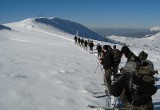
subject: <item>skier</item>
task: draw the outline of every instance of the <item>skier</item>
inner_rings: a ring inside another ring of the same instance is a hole
[[[87,49],[88,43],[86,39],[84,42],[84,49],[88,50]]]
[[[121,61],[122,54],[120,50],[116,48],[116,45],[114,45],[112,50],[114,63],[113,64],[113,72],[114,80],[116,80],[119,67],[119,65]]]
[[[140,64],[141,62],[137,56],[126,46],[123,46],[121,49],[122,56],[124,54],[127,59],[127,62],[132,61],[134,61]]]
[[[146,61],[142,62],[141,66],[147,66],[148,69],[143,71],[144,70],[139,71],[136,75],[135,73],[137,72],[130,71],[134,69],[132,67],[131,70],[123,71],[123,73],[117,81],[112,85],[111,86],[110,93],[114,96],[116,97],[121,96],[121,101],[124,103],[126,110],[153,110],[152,95],[153,95],[157,92],[157,88],[153,85],[155,84],[153,80],[147,79],[149,78],[151,74],[154,70],[154,67],[152,62],[150,61]],[[131,67],[131,63],[130,61],[129,65],[124,65],[128,68],[126,69],[130,69],[127,67]],[[122,98],[122,93],[124,97]],[[148,73],[148,78],[147,77],[146,73],[147,75]]]
[[[75,44],[77,44],[77,36],[75,34],[74,41],[75,39]]]
[[[93,41],[90,41],[89,45],[91,53],[92,52],[93,54],[93,49],[94,45]]]
[[[104,76],[104,82],[107,88],[106,89],[107,94],[110,90],[111,80],[112,71],[113,59],[113,55],[111,51],[111,47],[108,45],[104,45],[102,49],[103,53],[102,51],[102,57],[99,59],[100,63],[101,64],[102,64],[105,71]]]
[[[96,47],[98,54],[98,58],[102,57],[101,56],[102,47],[98,42],[97,47],[97,49]]]

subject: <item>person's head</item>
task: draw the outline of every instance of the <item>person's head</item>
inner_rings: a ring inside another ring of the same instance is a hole
[[[121,49],[121,53],[124,54],[125,54],[126,58],[128,58],[128,56],[131,51],[130,50],[127,46],[123,46]]]
[[[111,49],[112,49],[110,45],[104,45],[103,48],[104,51],[111,51]]]
[[[148,60],[144,60],[144,62],[143,60],[141,66],[146,66],[150,71],[154,71],[154,66],[152,62]]]
[[[113,50],[116,50],[116,45],[114,45],[113,48]]]
[[[106,46],[105,44],[102,49],[103,49],[104,52],[106,52],[108,48],[107,44]]]

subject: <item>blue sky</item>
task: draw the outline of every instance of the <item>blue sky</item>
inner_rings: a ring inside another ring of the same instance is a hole
[[[56,17],[65,19],[80,23],[81,24],[89,28],[149,28],[155,26],[160,26],[160,0],[1,0],[0,3],[0,24],[8,23],[22,20],[28,18],[33,18],[37,16],[38,15],[43,15],[46,17]]]

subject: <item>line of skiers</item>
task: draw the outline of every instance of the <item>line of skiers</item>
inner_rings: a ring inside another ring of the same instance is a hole
[[[148,60],[147,59],[148,55],[147,53],[143,51],[137,56],[127,47],[129,46],[123,46],[120,50],[116,48],[116,45],[113,46],[113,48],[109,45],[103,45],[103,46],[98,43],[96,49],[100,64],[103,66],[104,71],[104,75],[103,80],[105,84],[106,88],[106,92],[116,97],[119,97],[124,106],[126,110],[153,110],[154,108],[152,101],[152,95],[154,95],[157,91],[157,89],[155,85],[155,79],[154,74],[159,72],[154,70],[154,66],[152,62]],[[88,41],[76,36],[74,38],[76,44],[83,47],[87,50],[87,46],[89,49],[93,54],[93,48],[94,46],[93,41],[88,40]],[[119,69],[119,63],[120,65],[122,55],[124,55],[127,59],[127,61],[124,67]],[[120,70],[120,73],[118,73],[118,70]],[[113,75],[113,78],[110,77]],[[87,42],[86,44],[84,43]]]
[[[74,37],[75,44],[76,44],[82,47],[87,50],[89,50],[89,51],[93,53],[93,49],[94,45],[93,41],[88,39],[88,40],[78,37],[77,36],[76,34]],[[88,49],[88,48],[89,48],[90,49]]]
[[[154,95],[157,91],[157,89],[155,85],[154,86],[155,82],[154,74],[159,72],[154,70],[154,66],[152,62],[148,60],[147,61],[148,54],[143,51],[140,53],[138,57],[126,46],[123,46],[121,50],[116,49],[116,45],[114,45],[112,50],[111,45],[103,45],[99,60],[100,64],[102,64],[105,72],[104,75],[104,82],[106,86],[106,92],[116,97],[120,97],[121,101],[127,110],[153,110],[154,107],[152,101],[152,95]],[[121,61],[122,54],[123,56],[124,54],[127,59],[127,61],[124,67],[120,69],[120,73],[118,75],[119,64]],[[111,75],[113,75],[113,80],[111,80]]]

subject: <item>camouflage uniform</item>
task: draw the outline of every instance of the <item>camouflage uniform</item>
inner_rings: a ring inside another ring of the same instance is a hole
[[[149,103],[144,105],[138,106],[133,106],[129,103],[127,103],[126,108],[126,110],[153,110],[154,106],[153,108],[153,105],[151,100]]]
[[[113,96],[117,97],[121,95],[124,90],[125,90],[125,99],[126,99],[124,104],[126,108],[126,110],[153,110],[152,97],[152,95],[156,93],[157,91],[157,89],[152,83],[146,82],[137,77],[133,77],[127,74],[125,74],[121,76],[118,81],[114,83],[111,87],[110,91]],[[132,83],[129,82],[132,80]]]
[[[107,88],[105,89],[108,89],[108,93],[110,91],[111,79],[112,71],[113,59],[113,55],[110,49],[107,49],[110,47],[106,45],[104,46],[103,47],[104,50],[103,51],[102,58],[99,60],[101,60],[101,64],[102,64],[105,71],[104,76],[104,82]],[[106,52],[104,52],[105,49]]]

